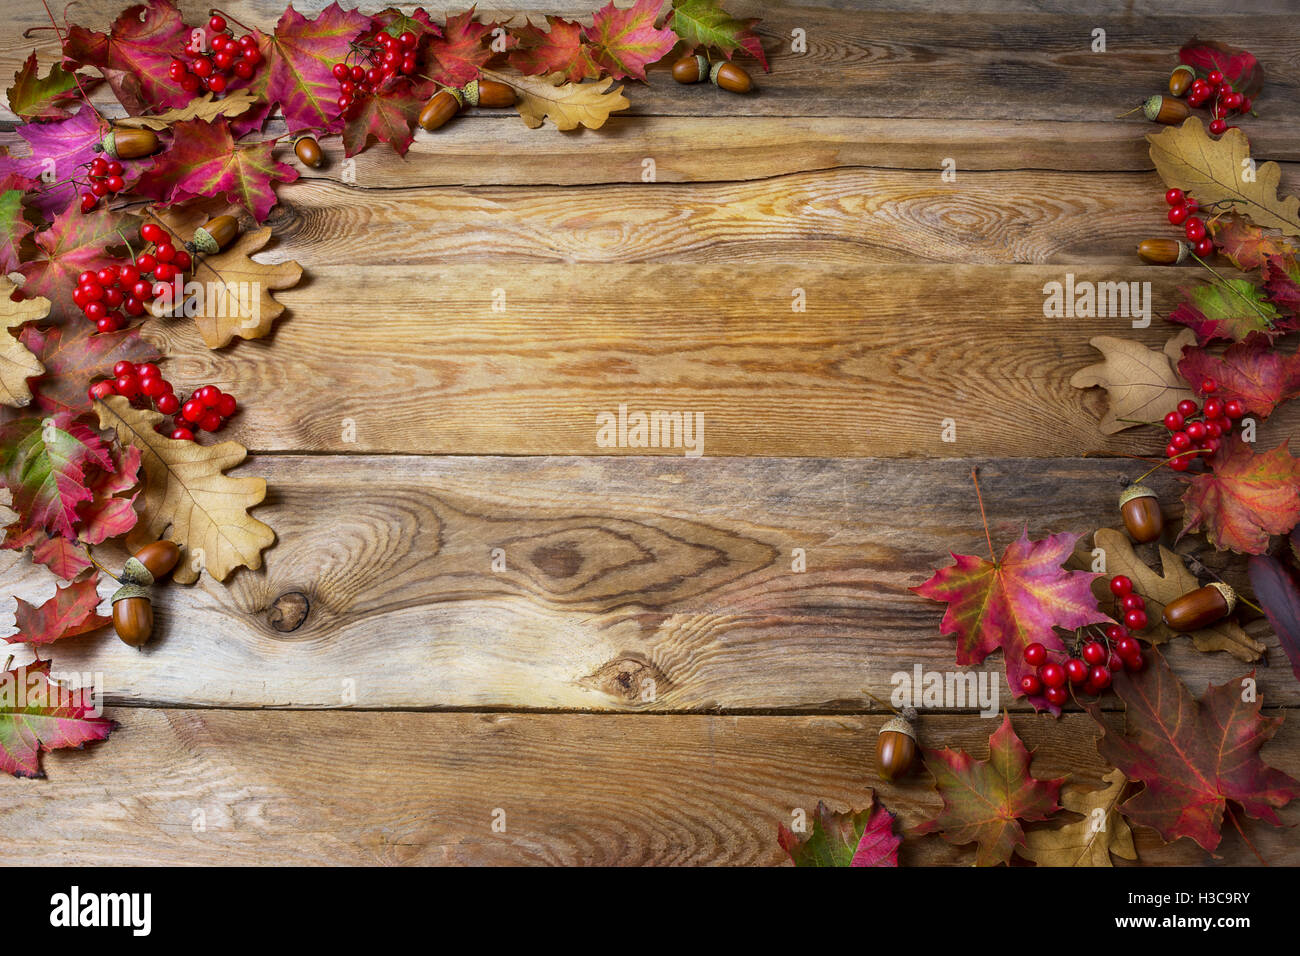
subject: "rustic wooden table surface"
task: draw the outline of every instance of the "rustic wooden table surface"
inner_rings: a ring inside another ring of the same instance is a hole
[[[262,570],[166,591],[158,600],[161,635],[141,654],[103,633],[58,644],[58,668],[102,673],[118,732],[89,751],[46,755],[47,780],[0,780],[3,862],[780,864],[776,827],[820,799],[859,807],[870,787],[910,825],[939,806],[924,772],[893,786],[876,779],[872,753],[892,672],[953,667],[954,641],[938,634],[942,607],[908,592],[953,552],[987,551],[969,473],[978,464],[994,541],[1115,524],[1115,494],[1151,441],[1137,432],[1105,439],[1096,425],[1104,397],[1068,386],[1098,333],[1162,344],[1171,327],[1107,319],[1044,320],[1042,285],[1065,277],[1151,281],[1161,312],[1186,274],[1137,264],[1133,244],[1160,231],[1162,188],[1147,157],[1142,120],[1113,118],[1164,83],[1179,44],[1195,34],[1252,49],[1271,73],[1249,133],[1257,156],[1282,162],[1284,190],[1300,190],[1300,21],[1293,1],[1015,0],[760,5],[736,0],[734,12],[758,15],[773,69],[748,98],[672,83],[661,66],[601,132],[528,131],[513,112],[475,113],[418,140],[405,161],[376,146],[347,166],[329,140],[327,165],[280,191],[269,258],[298,260],[307,271],[273,337],[209,352],[186,322],[152,325],[177,383],[215,382],[236,392],[244,409],[231,430],[272,490],[255,514],[278,532]],[[596,414],[619,408],[703,413],[705,457],[596,446]],[[1015,728],[1037,752],[1035,772],[1100,780],[1095,724],[1077,710],[1056,721],[1014,709]],[[1270,711],[1291,713],[1264,758],[1300,776],[1300,688],[1272,637],[1259,684]],[[11,0],[0,46],[0,76],[10,76],[33,45],[49,63],[51,34],[20,35],[47,20],[39,0]],[[993,723],[966,712],[926,712],[923,740],[983,752]],[[1167,657],[1195,692],[1250,668],[1177,641]],[[42,597],[53,579],[25,558],[0,551],[3,594]],[[931,836],[905,842],[904,863],[971,863],[974,853]],[[1188,839],[1169,846],[1138,830],[1142,863],[1211,863]],[[1245,824],[1269,861],[1300,863],[1296,831]],[[224,9],[248,25],[272,26],[281,0],[227,0]],[[71,20],[103,30],[122,3],[86,0],[70,7]],[[553,0],[510,8],[582,16],[593,3]],[[1241,838],[1227,826],[1220,861],[1254,862]],[[1294,406],[1263,429],[1262,443],[1298,430]],[[1093,29],[1106,30],[1107,52],[1090,51]],[[792,30],[806,31],[807,52],[791,53]],[[956,443],[941,440],[942,419],[956,420]],[[790,570],[795,548],[806,550],[807,571]]]

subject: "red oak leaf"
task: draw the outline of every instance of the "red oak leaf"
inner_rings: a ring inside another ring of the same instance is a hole
[[[1239,399],[1250,412],[1265,418],[1280,404],[1300,394],[1300,352],[1284,353],[1258,341],[1230,345],[1220,357],[1200,348],[1185,348],[1178,366],[1180,375],[1189,382],[1198,382],[1211,377],[1218,385],[1216,396],[1224,400]]]
[[[90,410],[87,384],[98,378],[108,377],[116,363],[124,360],[139,364],[157,362],[162,356],[156,347],[141,336],[138,326],[109,333],[99,333],[91,323],[78,323],[72,326],[56,326],[43,329],[30,325],[19,334],[19,339],[41,362],[46,370],[42,375],[27,379],[34,393],[36,407],[47,412],[73,411],[82,412]]]
[[[37,608],[16,597],[15,622],[18,632],[3,639],[10,643],[25,643],[41,646],[98,629],[111,622],[111,617],[98,614],[97,609],[101,600],[97,592],[98,574],[63,588],[56,586],[54,595]]]
[[[1216,223],[1211,222],[1215,240],[1220,252],[1227,256],[1240,270],[1249,271],[1261,268],[1269,255],[1292,254],[1296,251],[1284,237],[1271,235],[1242,216],[1230,215]]]
[[[70,108],[84,93],[88,94],[101,82],[98,78],[65,70],[61,64],[53,64],[45,77],[39,77],[37,54],[33,51],[15,75],[15,83],[8,91],[8,99],[11,111],[26,122],[43,122],[66,119],[71,116]]]
[[[181,202],[188,199],[220,196],[244,208],[259,222],[265,219],[277,201],[273,186],[274,182],[292,182],[298,178],[298,172],[292,167],[273,158],[274,143],[270,141],[236,145],[225,117],[210,123],[199,119],[178,122],[174,126],[172,143],[167,150],[158,156],[149,176],[141,182],[138,191],[167,203]]]
[[[1062,565],[1071,556],[1080,535],[1061,533],[1039,541],[1030,541],[1026,533],[1008,548],[997,564],[978,557],[953,554],[954,565],[939,569],[929,581],[911,589],[922,596],[949,603],[941,625],[943,635],[957,635],[957,664],[977,664],[997,648],[1003,649],[1008,682],[1015,696],[1022,696],[1021,679],[1037,670],[1023,660],[1026,646],[1039,642],[1050,650],[1064,652],[1064,645],[1053,628],[1072,630],[1093,623],[1110,622],[1110,618],[1101,612],[1090,585],[1100,574],[1065,570]],[[1041,696],[1029,697],[1036,708],[1059,713],[1060,709]]]
[[[269,101],[278,102],[290,134],[305,129],[336,131],[341,127],[341,115],[338,106],[338,82],[332,75],[332,67],[349,56],[351,42],[372,28],[370,18],[355,10],[345,10],[334,1],[313,20],[306,19],[290,5],[280,18],[272,36],[258,34],[259,44],[266,62],[264,94]]]
[[[870,805],[862,812],[835,813],[820,800],[812,817],[812,833],[796,834],[782,825],[778,825],[778,843],[789,856],[796,867],[897,867],[897,847],[903,842],[893,831],[895,815],[878,802],[872,792]]]
[[[1300,581],[1282,562],[1268,555],[1253,555],[1248,560],[1248,571],[1252,589],[1292,666],[1294,675],[1300,681]]]
[[[599,78],[602,69],[592,58],[590,45],[583,39],[583,27],[580,23],[547,15],[548,30],[544,31],[529,23],[514,33],[520,44],[510,54],[509,63],[525,75],[544,75],[560,72],[568,82],[580,82],[586,79]]]
[[[50,321],[57,323],[85,323],[84,315],[71,299],[81,271],[103,266],[108,259],[125,250],[125,236],[138,235],[139,218],[123,212],[102,206],[84,215],[76,206],[59,214],[49,228],[34,235],[37,255],[19,266],[19,271],[27,278],[22,288],[25,298],[44,297],[51,301]]]
[[[447,18],[442,37],[432,39],[425,48],[421,72],[441,84],[460,87],[477,78],[480,69],[493,55],[485,40],[492,28],[492,24],[480,24],[475,19],[475,11],[473,7],[461,14]]]
[[[1251,338],[1262,338],[1270,342],[1279,336],[1297,327],[1293,319],[1288,319],[1266,298],[1263,290],[1246,279],[1230,279],[1183,290],[1186,297],[1169,316],[1168,321],[1188,326],[1196,333],[1198,344],[1203,345],[1216,340],[1244,341]]]
[[[1282,718],[1262,717],[1260,696],[1243,692],[1245,678],[1209,687],[1198,701],[1172,671],[1161,655],[1155,652],[1142,672],[1115,672],[1113,690],[1125,706],[1125,734],[1107,729],[1096,702],[1086,708],[1104,731],[1097,744],[1099,755],[1131,779],[1144,783],[1144,789],[1120,805],[1121,812],[1134,823],[1155,829],[1166,842],[1185,836],[1212,852],[1219,844],[1225,807],[1230,799],[1252,817],[1280,827],[1276,811],[1300,795],[1300,782],[1262,762],[1258,751],[1282,724]]]
[[[413,138],[413,128],[425,99],[405,77],[391,77],[373,94],[359,93],[356,103],[349,109],[343,130],[345,156],[352,156],[362,151],[371,140],[389,143],[399,155],[405,155]]]
[[[47,219],[66,209],[78,195],[76,186],[69,181],[79,167],[89,163],[97,155],[96,148],[105,132],[93,109],[84,109],[71,118],[55,123],[25,124],[18,127],[17,134],[31,146],[28,155],[0,157],[0,173],[20,176],[38,183],[28,200],[32,208]],[[143,166],[139,162],[132,164],[137,170]]]
[[[585,39],[590,43],[592,58],[607,72],[616,79],[646,79],[645,67],[667,55],[677,42],[677,36],[672,30],[655,28],[655,21],[663,0],[637,0],[631,8],[619,10],[612,1],[595,13],[592,27],[584,30]]]
[[[102,72],[120,103],[132,114],[184,106],[193,96],[168,74],[170,61],[181,54],[190,30],[178,9],[168,0],[151,0],[128,8],[115,21],[108,36],[76,26],[70,27],[63,49],[65,59],[81,65],[95,67]]]
[[[1268,452],[1256,454],[1246,442],[1229,439],[1209,461],[1210,471],[1192,477],[1182,499],[1185,506],[1184,523],[1180,536],[1202,528],[1210,542],[1220,549],[1258,555],[1268,549],[1271,534],[1287,534],[1300,520],[1300,461],[1288,454],[1287,442]]]
[[[765,71],[770,70],[760,40],[753,28],[760,20],[756,18],[742,19],[733,18],[722,9],[716,0],[673,0],[668,24],[692,52],[699,46],[718,50],[728,59],[739,49],[757,58]]]
[[[99,715],[84,693],[67,689],[49,679],[49,662],[40,661],[11,671],[0,671],[0,770],[21,777],[44,777],[40,767],[40,752],[63,748],[80,748],[89,742],[106,739],[115,727],[114,722]]]
[[[1039,779],[1030,774],[1031,755],[1016,734],[1008,715],[989,739],[989,760],[976,760],[967,753],[946,748],[942,751],[924,750],[924,763],[936,780],[936,787],[943,800],[943,808],[935,818],[916,827],[918,833],[939,832],[946,841],[955,845],[978,842],[977,865],[985,866],[1008,863],[1014,850],[1025,845],[1025,835],[1020,822],[1045,820],[1059,808],[1057,798],[1064,779]]]
[[[1194,68],[1203,76],[1216,69],[1222,71],[1233,89],[1253,99],[1262,87],[1264,77],[1262,68],[1254,56],[1248,52],[1235,49],[1216,41],[1199,41],[1194,39],[1180,48],[1179,57],[1181,62]]]
[[[72,539],[76,538],[77,506],[93,499],[86,470],[93,465],[108,471],[114,468],[112,458],[100,435],[84,421],[65,412],[44,419],[36,418],[19,419],[0,427],[0,478],[12,494],[12,505],[23,528],[38,528]]]
[[[21,252],[20,247],[23,239],[34,231],[34,227],[25,219],[22,202],[24,193],[17,189],[9,189],[0,194],[0,274],[6,275],[17,270],[20,262]]]

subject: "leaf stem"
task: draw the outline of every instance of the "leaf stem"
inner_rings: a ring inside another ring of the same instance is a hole
[[[1261,855],[1253,843],[1245,833],[1238,820],[1230,802],[1225,801],[1225,806],[1227,814],[1240,836],[1252,852],[1264,867],[1270,865]]]
[[[971,475],[975,488],[983,526],[986,534],[986,538],[992,563],[997,564],[997,560],[992,543],[980,487],[978,479],[978,469],[973,467],[971,471]]]

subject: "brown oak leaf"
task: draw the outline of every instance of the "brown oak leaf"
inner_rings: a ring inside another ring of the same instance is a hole
[[[1103,778],[1107,786],[1097,790],[1067,785],[1062,791],[1061,802],[1064,809],[1083,815],[1081,819],[1056,829],[1042,829],[1029,832],[1026,836],[1026,847],[1019,852],[1021,856],[1041,866],[1074,867],[1112,867],[1111,855],[1132,861],[1137,859],[1130,828],[1117,809],[1128,780],[1121,771],[1115,770]]]
[[[1157,422],[1182,400],[1194,397],[1175,369],[1184,347],[1195,343],[1194,333],[1186,330],[1166,341],[1163,351],[1156,351],[1136,341],[1101,336],[1090,339],[1090,344],[1104,355],[1104,361],[1081,369],[1072,376],[1069,384],[1081,389],[1099,386],[1107,389],[1108,408],[1099,425],[1103,433],[1109,435],[1146,423]]]
[[[622,93],[622,86],[609,90],[613,80],[611,76],[595,82],[581,83],[563,82],[563,74],[556,73],[543,77],[534,77],[502,74],[485,68],[480,71],[484,77],[508,84],[515,89],[518,96],[516,107],[528,128],[539,128],[548,117],[558,130],[570,130],[582,126],[596,130],[604,125],[612,112],[626,109],[632,104]]]
[[[27,379],[43,374],[45,368],[36,357],[11,331],[27,323],[41,319],[48,315],[51,303],[46,298],[34,298],[16,302],[11,298],[16,286],[7,278],[0,278],[0,402],[11,407],[25,407],[32,402],[32,394]]]

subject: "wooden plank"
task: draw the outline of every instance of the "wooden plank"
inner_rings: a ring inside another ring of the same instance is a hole
[[[1283,68],[1300,57],[1300,42],[1291,13],[1251,16],[1167,15],[1028,13],[1017,10],[936,17],[933,13],[807,7],[773,13],[761,7],[757,11],[768,17],[759,30],[772,57],[773,75],[758,77],[759,92],[748,97],[724,96],[707,84],[684,88],[667,78],[667,62],[651,70],[651,84],[632,87],[633,111],[647,115],[857,116],[936,119],[1073,121],[1096,122],[1110,117],[1123,105],[1163,88],[1179,42],[1192,34],[1221,38],[1251,49],[1271,71],[1269,87],[1260,102],[1267,122],[1252,125],[1273,125],[1288,157],[1300,146],[1300,80]],[[10,76],[34,45],[48,63],[57,45],[50,30],[24,40],[21,29],[49,24],[42,7],[25,0],[11,18],[12,33],[0,48],[0,75]],[[240,0],[228,12],[247,24],[268,28],[283,9],[279,2]],[[102,29],[120,8],[111,0],[78,4],[75,19]],[[790,53],[790,30],[806,31],[807,53]],[[1107,53],[1091,53],[1092,30],[1107,29]],[[206,6],[187,0],[182,9],[201,17]],[[589,15],[589,4],[576,13]]]
[[[0,780],[0,820],[6,835],[6,864],[180,865],[429,864],[743,865],[783,863],[775,832],[798,808],[810,813],[819,798],[841,808],[861,806],[873,785],[886,805],[900,814],[900,830],[933,815],[939,805],[924,770],[894,785],[879,784],[871,766],[880,717],[595,717],[563,715],[273,713],[134,710],[117,713],[124,726],[110,740],[82,753],[59,752],[45,757],[49,781]],[[1018,719],[1016,729],[1036,752],[1032,771],[1043,777],[1073,773],[1080,781],[1097,782],[1104,769],[1094,747],[1096,724],[1076,714],[1059,722]],[[927,715],[920,726],[927,745],[961,747],[983,757],[995,722]],[[1165,847],[1151,830],[1137,829],[1137,849],[1142,864],[1204,865],[1212,859],[1187,838]],[[972,847],[957,848],[934,835],[906,839],[900,854],[904,865],[972,864]],[[1295,832],[1245,820],[1242,826],[1263,857],[1272,864],[1300,864]],[[1300,775],[1300,726],[1293,713],[1262,755],[1281,770]],[[1217,864],[1258,864],[1230,824],[1225,823]],[[1300,821],[1300,803],[1281,811],[1290,828]],[[505,832],[493,832],[492,823],[504,813]]]
[[[943,606],[910,593],[954,552],[983,555],[987,549],[966,461],[765,460],[761,459],[321,457],[273,456],[242,469],[268,478],[270,503],[255,512],[279,534],[262,571],[157,594],[158,635],[146,653],[131,650],[106,632],[59,643],[58,666],[81,673],[102,672],[104,689],[114,701],[236,707],[521,708],[633,711],[732,710],[860,711],[890,693],[896,672],[954,670],[954,641],[939,634]],[[1138,473],[1135,462],[1076,460],[979,463],[993,539],[1003,548],[1027,528],[1034,536],[1113,523],[1120,480]],[[1200,654],[1181,639],[1172,645],[1171,662],[1195,689],[1242,675],[1251,668],[1223,654]],[[19,555],[2,552],[0,566],[12,592],[34,603],[49,596],[54,579]],[[1261,691],[1271,703],[1299,703],[1300,689],[1285,665],[1260,670]],[[1175,481],[1156,477],[1175,530]],[[804,549],[806,571],[792,570],[796,547]],[[1014,704],[998,676],[1002,705]],[[1272,660],[1285,660],[1269,634]]]
[[[233,389],[249,410],[232,421],[230,435],[255,450],[469,454],[682,454],[682,449],[604,448],[597,443],[597,414],[631,410],[691,411],[705,416],[704,455],[851,456],[1053,456],[1097,452],[1149,454],[1160,440],[1149,428],[1105,438],[1097,430],[1105,393],[1071,388],[1069,376],[1100,357],[1087,343],[1094,335],[1128,336],[1159,347],[1176,329],[1155,318],[1147,329],[1132,329],[1130,318],[1043,319],[1044,287],[1049,281],[1150,282],[1156,315],[1171,307],[1191,271],[1158,267],[854,265],[852,251],[824,262],[796,244],[764,265],[429,263],[414,276],[410,264],[355,267],[341,251],[322,261],[302,257],[308,281],[279,295],[289,310],[273,337],[210,353],[186,319],[149,323],[165,354],[186,357],[168,368],[178,388],[210,382]],[[1300,410],[1288,406],[1263,427],[1261,441],[1275,441],[1295,430]],[[943,419],[957,421],[956,443],[942,441]],[[805,290],[807,312],[791,312],[796,288]],[[620,235],[606,231],[585,241],[619,244]],[[497,290],[503,290],[506,312],[491,311]],[[953,236],[954,245],[979,231],[973,224]]]

